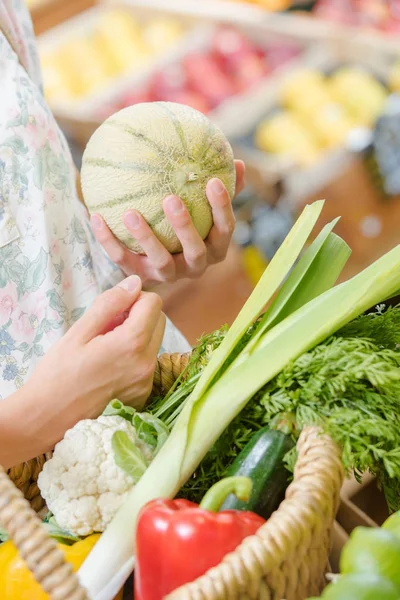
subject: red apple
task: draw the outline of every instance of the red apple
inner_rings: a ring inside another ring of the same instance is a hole
[[[354,24],[357,20],[357,16],[352,3],[347,0],[319,0],[314,11],[317,16],[328,20],[337,21],[348,24]]]
[[[296,44],[288,43],[277,43],[269,45],[266,54],[266,62],[268,66],[270,71],[272,71],[277,68],[281,66],[294,58],[300,54],[300,48]]]
[[[172,95],[179,91],[187,85],[187,80],[185,68],[179,63],[174,63],[176,64],[166,66],[163,70],[157,73],[153,78],[151,84],[151,90],[154,96],[158,98],[165,99],[169,98]]]
[[[216,56],[218,62],[224,65],[226,69],[230,70],[234,68],[236,63],[244,56],[254,52],[255,49],[253,44],[248,39],[235,29],[226,27],[218,29],[211,44],[211,53]]]
[[[382,30],[390,34],[400,34],[400,19],[392,18],[391,18],[382,26]]]
[[[139,91],[130,91],[124,94],[122,98],[119,101],[119,109],[126,108],[126,107],[141,103],[148,102],[152,101],[153,99],[148,89],[144,89]]]
[[[210,56],[198,53],[194,53],[187,56],[184,60],[189,88],[194,91],[204,95],[212,107],[216,106],[236,92],[234,84]]]
[[[207,114],[210,110],[210,105],[205,98],[201,94],[188,90],[181,90],[171,97],[171,101],[186,105],[191,107],[199,111],[204,114]]]
[[[235,73],[235,78],[239,91],[245,91],[250,87],[260,82],[268,72],[268,68],[265,59],[255,54],[249,54],[241,59],[238,63]]]

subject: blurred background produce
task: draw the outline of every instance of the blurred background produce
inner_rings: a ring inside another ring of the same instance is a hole
[[[137,20],[131,11],[119,8],[111,8],[100,12],[90,25],[77,35],[71,34],[67,40],[56,45],[51,49],[44,49],[41,53],[41,57],[46,97],[50,104],[59,99],[77,101],[110,86],[115,78],[128,73],[132,74],[142,70],[163,52],[180,38],[184,30],[182,25],[178,20],[167,16],[151,19],[144,23]]]

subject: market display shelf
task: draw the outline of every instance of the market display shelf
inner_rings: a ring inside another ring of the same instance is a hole
[[[228,107],[221,116],[219,123],[223,130],[228,130],[236,154],[244,159],[253,172],[262,172],[267,175],[255,186],[262,194],[262,186],[268,182],[271,186],[281,180],[285,181],[285,196],[291,199],[294,206],[302,203],[306,198],[336,179],[355,154],[366,148],[371,138],[372,130],[367,127],[356,127],[350,131],[347,139],[342,144],[322,152],[318,161],[310,167],[300,166],[293,158],[268,153],[257,148],[254,140],[257,127],[266,117],[271,116],[280,108],[280,92],[284,84],[297,71],[318,71],[324,74],[328,74],[343,66],[349,66],[363,69],[370,73],[380,82],[387,84],[391,70],[397,59],[396,53],[390,52],[377,53],[370,46],[356,42],[343,45],[335,39],[322,45],[312,46],[308,52],[301,56],[300,64],[289,64],[285,71],[277,74],[269,79],[268,83],[253,91],[251,99],[251,110],[246,111],[243,105],[239,114],[238,107]],[[240,113],[242,118],[237,118]]]
[[[210,46],[220,24],[211,20],[192,18],[186,13],[181,14],[173,13],[174,17],[187,28],[185,34],[161,55],[134,72],[114,77],[103,89],[97,90],[83,98],[74,102],[68,101],[64,98],[50,101],[51,107],[59,122],[72,137],[85,144],[91,134],[109,114],[122,107],[121,100],[125,97],[132,97],[133,91],[138,97],[156,74],[161,72],[168,66],[178,65],[188,54],[202,52]],[[99,15],[110,8],[110,3],[106,3],[88,10],[39,37],[39,48],[42,58],[82,33],[89,32]],[[275,73],[285,70],[288,64],[298,61],[303,53],[308,51],[308,44],[274,32],[262,26],[251,26],[244,24],[234,27],[253,44],[266,51],[273,46],[282,47],[285,43],[290,54],[281,58],[282,62],[274,66]],[[251,103],[253,90],[259,87],[265,87],[271,74],[271,71],[247,90],[242,90],[234,96],[223,98],[217,107],[213,107],[208,116],[218,124],[223,121],[225,110],[235,108],[242,110],[242,105]],[[139,22],[151,18],[171,17],[171,11],[162,10],[153,6],[140,7],[140,2],[129,1],[112,3],[112,7],[118,7],[131,12]],[[229,136],[229,129],[224,132]]]
[[[289,14],[272,14],[255,5],[225,0],[195,2],[191,0],[171,0],[167,8],[163,0],[106,0],[98,5],[63,23],[39,37],[39,47],[42,55],[78,35],[89,31],[100,14],[114,8],[120,8],[131,13],[139,24],[158,18],[176,19],[185,29],[184,34],[165,51],[141,68],[116,76],[100,89],[77,101],[71,102],[64,98],[50,103],[58,121],[72,140],[83,149],[89,137],[105,118],[123,107],[137,102],[166,99],[161,92],[157,98],[147,93],[155,78],[181,77],[180,67],[191,53],[204,53],[211,45],[218,28],[231,27],[258,46],[266,48],[268,44],[297,44],[298,51],[246,89],[223,98],[218,105],[207,109],[201,104],[194,107],[204,112],[221,128],[230,140],[237,156],[245,160],[248,168],[248,179],[259,196],[269,202],[273,188],[283,182],[283,194],[295,206],[336,178],[357,153],[365,148],[371,136],[369,128],[355,129],[344,143],[322,152],[318,162],[310,167],[302,167],[285,155],[271,154],[261,150],[254,144],[254,134],[260,123],[280,106],[279,92],[284,80],[298,69],[317,69],[325,73],[344,65],[359,66],[371,72],[382,82],[387,83],[393,66],[400,57],[398,43],[388,39],[386,46],[381,46],[376,35],[348,29],[338,29],[337,25],[329,22],[320,23],[316,18]],[[190,104],[183,93],[176,101]],[[204,89],[211,84],[204,76]]]
[[[301,4],[298,12],[275,12],[265,9],[262,5],[235,0],[203,0],[199,2],[195,0],[169,0],[168,5],[168,11],[182,14],[186,13],[199,18],[206,18],[234,24],[264,25],[268,26],[269,30],[296,38],[311,41],[322,41],[328,38],[334,38],[344,41],[357,41],[370,44],[377,50],[389,51],[394,50],[400,51],[400,35],[389,35],[377,29],[362,27],[357,27],[341,22],[340,23],[316,16],[308,11],[301,11]],[[157,8],[166,8],[164,0],[140,0],[142,5]],[[127,0],[129,4],[139,5],[137,0]],[[105,0],[111,4],[116,0]]]

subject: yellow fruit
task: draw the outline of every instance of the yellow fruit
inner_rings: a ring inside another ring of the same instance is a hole
[[[396,93],[400,93],[400,62],[397,62],[392,69],[389,75],[389,87],[391,91]]]
[[[305,70],[298,70],[288,76],[281,87],[281,101],[284,106],[293,110],[312,116],[314,110],[318,109],[332,101],[327,87],[325,78],[323,74],[316,70]]]
[[[43,77],[45,95],[48,102],[66,101],[74,96],[73,91],[58,66],[57,57],[52,51],[48,53],[43,53],[40,59]]]
[[[126,229],[122,219],[123,213],[129,209],[136,209],[142,214],[156,235],[171,253],[181,252],[181,244],[163,212],[163,199],[172,193],[181,197],[190,212],[194,225],[203,239],[208,235],[212,225],[212,212],[206,196],[206,184],[213,176],[222,179],[232,199],[235,188],[235,170],[232,150],[223,133],[201,113],[189,107],[174,103],[155,102],[135,105],[120,111],[105,121],[96,131],[88,143],[83,156],[81,175],[82,188],[86,204],[90,212],[100,213],[116,237],[132,250],[142,252],[141,248]]]
[[[382,111],[387,97],[387,92],[382,84],[375,79],[372,75],[360,69],[346,67],[338,70],[332,77],[330,81],[330,87],[333,97],[346,108],[358,124],[368,126],[372,125]]]
[[[144,44],[148,47],[150,51],[157,54],[163,51],[167,48],[181,36],[182,32],[182,27],[176,20],[170,19],[161,19],[152,21],[144,27],[142,37]]]
[[[320,154],[320,150],[316,141],[309,132],[296,117],[288,112],[281,112],[264,121],[258,126],[255,136],[255,143],[258,148],[264,151],[272,153],[282,154],[292,158],[300,165],[304,166],[308,166],[313,164],[317,161]]]
[[[81,96],[92,93],[95,90],[104,87],[109,80],[111,74],[103,60],[101,53],[97,52],[93,44],[93,40],[91,36],[87,36],[73,39],[61,48],[58,57],[58,64],[73,91],[77,96]]]
[[[96,26],[97,40],[97,46],[102,53],[113,63],[115,74],[128,71],[132,71],[149,61],[151,55],[149,51],[142,40],[140,26],[128,11],[117,9],[107,11],[100,16]]]
[[[309,126],[324,146],[328,148],[334,148],[343,145],[349,133],[354,126],[352,122],[347,116],[340,105],[336,104],[329,104],[316,111],[311,119],[304,122],[305,126]]]
[[[25,562],[21,559],[15,546],[10,540],[0,546],[0,596],[1,600],[49,600],[49,596],[42,589],[26,566]],[[101,536],[96,534],[89,537],[70,546],[62,544],[58,544],[66,559],[72,566],[76,573],[100,537]],[[122,600],[122,593],[120,593],[115,600]]]

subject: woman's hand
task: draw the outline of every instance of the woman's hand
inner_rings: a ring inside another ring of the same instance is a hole
[[[108,402],[115,397],[138,408],[143,405],[151,392],[157,356],[164,334],[165,318],[162,312],[162,302],[158,295],[141,291],[141,280],[136,276],[131,276],[112,289],[105,292],[97,298],[93,305],[40,362],[33,375],[21,390],[26,390],[20,406],[16,397],[12,403],[14,410],[21,415],[25,433],[50,449],[75,423],[84,418],[94,418],[101,414]]]
[[[195,278],[201,276],[209,265],[217,263],[224,259],[228,250],[235,224],[234,214],[228,193],[219,179],[211,179],[207,186],[207,197],[211,205],[214,224],[206,240],[202,240],[192,222],[189,213],[180,199],[174,196],[166,198],[163,205],[165,213],[183,247],[183,252],[172,256],[156,237],[139,212],[132,210],[124,214],[124,223],[128,230],[140,244],[147,256],[137,255],[129,250],[115,238],[100,215],[93,215],[91,219],[92,227],[97,240],[101,243],[111,259],[115,263],[128,275],[132,273],[139,275],[146,287],[165,282],[172,282],[180,278]],[[236,194],[244,188],[244,162],[235,160],[236,174]]]
[[[97,416],[114,396],[125,403],[130,403],[139,407],[143,405],[151,392],[157,356],[164,335],[165,317],[162,312],[162,302],[158,294],[141,292],[141,282],[138,276],[131,276],[112,289],[98,296],[91,308],[84,315],[49,352],[39,364],[31,381],[41,386],[41,390],[54,391],[60,409],[60,402],[74,412],[76,402],[78,416]]]

